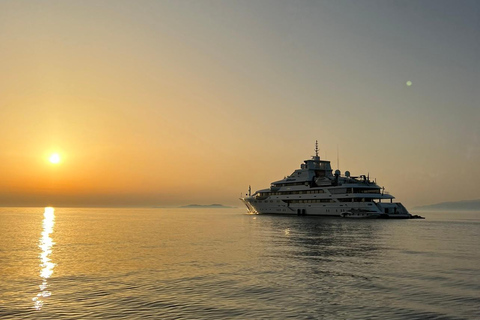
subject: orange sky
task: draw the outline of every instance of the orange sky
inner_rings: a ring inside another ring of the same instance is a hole
[[[0,204],[8,206],[78,206],[167,205],[220,203],[241,206],[237,197],[249,187],[260,189],[290,173],[313,154],[315,139],[319,140],[322,158],[327,155],[335,168],[337,145],[340,151],[340,170],[361,174],[368,173],[402,202],[411,206],[438,202],[480,198],[476,180],[480,179],[479,74],[478,18],[473,14],[470,2],[407,5],[399,7],[394,2],[373,8],[366,4],[328,1],[323,3],[229,2],[144,1],[65,2],[61,1],[1,1],[0,6],[0,162]],[[62,162],[56,165],[47,162],[52,152],[61,154]]]

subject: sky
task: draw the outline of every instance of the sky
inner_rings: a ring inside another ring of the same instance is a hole
[[[243,206],[237,198],[251,186],[253,190],[262,189],[291,173],[314,154],[315,140],[319,141],[320,157],[332,161],[332,167],[358,175],[367,173],[407,207],[449,201],[480,199],[480,2],[473,0],[373,1],[268,1],[123,1],[42,1],[2,0],[0,8],[0,206],[173,206],[192,203]],[[62,158],[56,165],[47,160],[55,152]]]

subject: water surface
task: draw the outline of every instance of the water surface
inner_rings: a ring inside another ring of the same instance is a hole
[[[480,319],[480,212],[427,212],[427,220],[348,220],[327,218],[262,216],[244,214],[244,209],[139,209],[57,208],[49,215],[44,208],[0,208],[0,319],[194,319],[231,318],[246,319]]]

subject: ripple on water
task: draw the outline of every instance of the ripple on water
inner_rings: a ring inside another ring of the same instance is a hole
[[[0,251],[0,270],[6,277],[0,295],[0,319],[7,319],[252,319],[480,319],[480,278],[480,254],[476,248],[480,240],[480,224],[455,223],[450,230],[448,221],[369,221],[355,222],[338,219],[318,219],[294,217],[247,216],[235,213],[223,213],[194,210],[177,212],[135,209],[135,213],[125,210],[80,209],[68,211],[57,209],[55,227],[50,236],[56,244],[52,247],[51,258],[56,264],[54,272],[48,281],[50,296],[40,312],[31,308],[31,299],[38,291],[38,264],[38,251],[27,243],[38,241],[41,227],[41,219],[29,221],[33,216],[26,216],[22,227],[22,219],[8,237],[18,237],[21,242],[2,240],[4,235],[0,233],[0,243],[10,243],[12,260],[6,251]],[[27,228],[35,222],[39,224],[38,228]],[[19,243],[30,250],[19,250]],[[16,261],[26,261],[22,268]]]

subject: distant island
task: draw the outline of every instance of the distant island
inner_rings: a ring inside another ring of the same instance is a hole
[[[233,208],[235,207],[225,206],[221,204],[214,204],[206,205],[192,204],[188,204],[190,205],[180,206],[180,208]]]
[[[454,210],[463,211],[472,210],[476,210],[480,211],[480,199],[476,200],[469,200],[453,202],[444,202],[430,205],[420,206],[413,208],[415,210]]]

